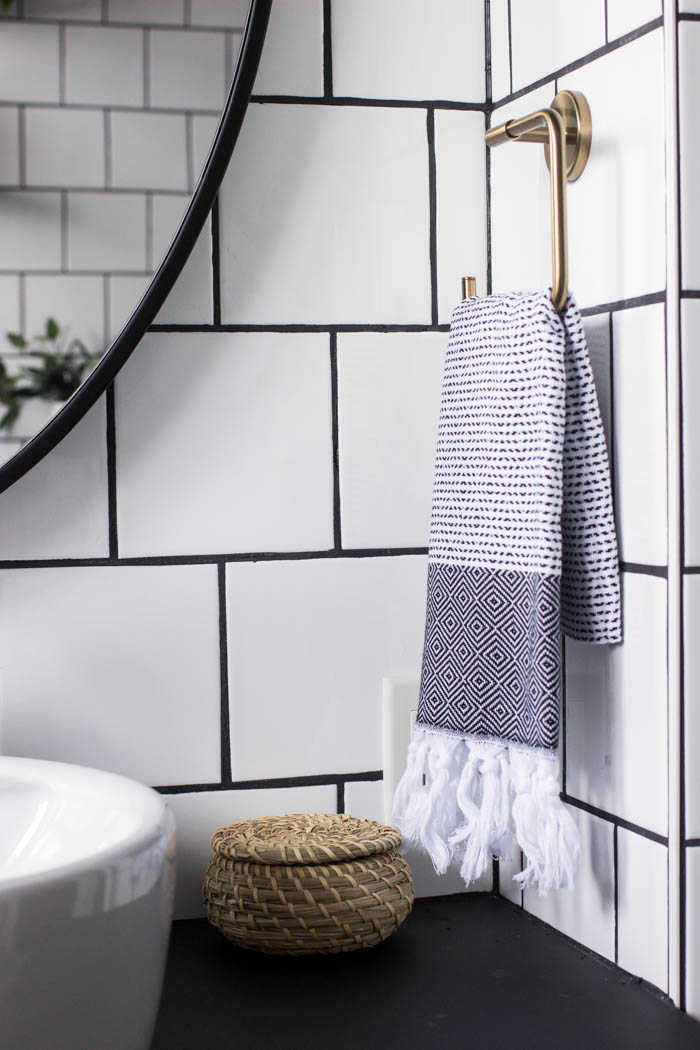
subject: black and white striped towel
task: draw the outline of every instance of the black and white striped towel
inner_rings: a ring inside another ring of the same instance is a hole
[[[561,702],[561,634],[592,643],[612,643],[622,640],[618,559],[606,446],[580,314],[571,298],[559,317],[547,293],[497,295],[466,300],[453,312],[444,376],[435,471],[429,556],[426,628],[418,717],[405,772],[395,794],[394,819],[408,841],[425,848],[441,873],[457,855],[467,884],[482,875],[494,855],[507,858],[516,839],[528,862],[517,880],[542,891],[571,885],[580,850],[576,826],[559,797],[557,753]]]

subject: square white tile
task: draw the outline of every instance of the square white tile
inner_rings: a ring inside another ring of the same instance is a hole
[[[323,0],[306,0],[302,5],[278,1],[273,3],[258,71],[253,91],[255,95],[279,94],[303,96],[321,96],[324,89],[323,58]]]
[[[615,431],[615,470],[616,516],[621,559],[633,563],[664,565],[667,559],[666,484],[666,412],[665,309],[663,303],[622,311],[613,315],[613,388]]]
[[[428,546],[435,451],[447,333],[341,333],[338,337],[338,388],[339,456],[342,540],[344,547],[355,548]]]
[[[619,827],[617,848],[618,862],[618,964],[624,969],[645,979],[666,992],[668,985],[668,851],[665,846]]]
[[[371,0],[333,0],[331,17],[333,52],[333,87],[335,95],[397,99],[442,99],[475,102],[483,101],[485,96],[484,61],[484,5],[478,0],[433,0],[428,8],[419,0],[385,0],[379,5]]]
[[[70,187],[103,187],[105,183],[105,142],[103,113],[94,110],[64,109],[43,109],[29,107],[25,115],[26,141],[26,179],[29,186]]]
[[[0,107],[0,140],[3,144],[3,148],[0,152],[0,186],[17,186],[20,178],[19,163],[19,133],[18,110],[15,106]]]
[[[612,41],[657,18],[662,16],[662,0],[607,0],[607,11],[608,39]]]
[[[580,307],[630,298],[665,288],[665,136],[663,31],[658,29],[560,79],[559,88],[583,91],[590,105],[593,122],[593,141],[589,161],[581,180],[568,186],[569,252],[572,290]],[[630,114],[618,87],[622,84],[636,97],[635,114]]]
[[[561,890],[552,892],[540,897],[535,889],[524,890],[524,908],[563,933],[608,959],[614,960],[614,894],[613,825],[585,812],[568,807],[580,831],[582,856],[575,880],[574,891]]]
[[[114,339],[133,312],[152,280],[152,274],[145,274],[136,276],[118,275],[111,275],[107,278],[108,284],[108,337],[110,341]]]
[[[180,25],[184,23],[185,0],[138,0],[108,0],[108,18],[110,22],[131,22],[141,24],[171,23]]]
[[[189,324],[212,323],[213,316],[212,263],[212,240],[210,219],[207,219],[204,227],[193,248],[191,253],[156,319],[157,324]],[[154,243],[158,243],[159,237],[157,229],[162,217],[160,202],[171,202],[173,197],[154,199]],[[168,243],[177,227],[171,226]],[[168,207],[164,207],[165,220],[167,224]],[[153,260],[157,264],[163,253]]]
[[[23,7],[25,17],[36,19],[47,19],[65,21],[77,20],[82,21],[99,21],[101,17],[101,0],[24,0]]]
[[[3,192],[2,233],[0,240],[0,268],[13,271],[50,270],[61,270],[61,227],[60,194],[48,192],[28,192],[7,190]]]
[[[681,244],[681,284],[684,289],[700,289],[700,209],[697,199],[696,189],[700,175],[700,147],[698,140],[700,125],[696,102],[700,88],[700,70],[697,59],[700,49],[700,24],[696,22],[680,22],[678,28],[678,85],[679,107],[680,204],[682,219]]]
[[[64,761],[106,769],[155,785],[213,782],[220,779],[220,686],[217,566],[192,566],[142,566],[70,567],[5,570],[0,576],[0,665],[3,677],[3,746],[7,753]]]
[[[173,812],[176,820],[176,880],[175,919],[197,918],[204,915],[202,900],[202,879],[212,854],[210,840],[215,830],[227,824],[258,817],[282,815],[286,813],[321,812],[336,812],[336,790],[334,785],[317,785],[301,787],[218,791],[175,794],[166,796],[167,803]]]
[[[219,26],[242,29],[245,24],[249,6],[249,0],[221,0],[191,0],[190,7],[190,25],[196,25]]]
[[[492,281],[494,292],[533,290],[548,287],[552,279],[552,266],[550,233],[549,176],[541,149],[529,144],[507,144],[490,150],[491,182],[491,225]],[[536,109],[550,105],[555,92],[553,84],[530,93],[505,106],[494,109],[490,125],[496,126]]]
[[[233,776],[237,779],[373,770],[381,767],[381,679],[388,675],[418,674],[422,654],[426,584],[426,558],[418,556],[308,560],[229,564],[227,572],[229,682]]]
[[[605,44],[605,0],[511,0],[513,89],[518,90],[558,70],[573,61],[586,55]]]
[[[141,106],[143,102],[143,33],[138,29],[101,26],[82,26],[74,25],[66,28],[66,96],[69,103],[81,103],[107,105]]]
[[[323,323],[330,322],[385,323],[430,323],[428,156],[425,112],[409,109],[251,104],[220,194],[222,306],[222,321],[240,323]]]
[[[660,578],[623,572],[623,643],[614,646],[594,645],[566,639],[567,774],[566,785],[568,794],[662,835],[667,831],[666,581]]]
[[[382,781],[359,781],[355,782],[346,782],[344,787],[345,803],[345,812],[349,815],[374,821],[380,824],[385,824],[384,816],[383,785]]]
[[[490,9],[491,55],[492,98],[495,102],[508,95],[511,91],[510,80],[510,46],[508,0],[491,0]]]
[[[146,260],[146,210],[145,197],[139,194],[114,192],[110,193],[68,192],[68,268],[74,270],[93,270],[98,272],[119,271],[144,271]]]
[[[188,174],[185,116],[180,114],[122,112],[116,111],[111,114],[111,169],[112,185],[117,188],[134,188],[148,190],[178,190],[187,191],[189,183]]]
[[[685,813],[686,835],[691,838],[700,838],[700,654],[698,650],[697,640],[700,636],[700,576],[693,574],[684,576],[684,624],[685,646],[684,656],[685,672],[684,706],[685,768]]]
[[[700,301],[686,299],[681,302],[682,387],[683,407],[683,484],[684,506],[684,553],[686,566],[700,566],[700,458],[697,453],[700,448],[700,430],[697,413],[694,409],[700,398]]]
[[[687,887],[686,912],[686,1008],[691,1016],[700,1021],[700,846],[686,848],[686,883]]]
[[[449,323],[452,311],[461,299],[461,276],[475,276],[477,280],[477,294],[486,295],[487,249],[486,178],[484,131],[485,127],[483,114],[451,111],[436,111],[435,119],[436,193],[438,308],[439,323]]]
[[[199,109],[212,110],[218,113],[222,109],[228,87],[225,66],[225,39],[221,32],[164,30],[152,30],[150,37],[150,104],[157,107],[174,108],[190,110]],[[188,75],[183,76],[184,69]]]
[[[0,97],[5,102],[16,101],[30,103],[59,101],[59,56],[58,27],[54,25],[43,25],[3,20],[0,41]]]
[[[28,335],[40,334],[44,331],[47,318],[52,317],[58,322],[62,332],[69,337],[80,338],[93,353],[105,349],[103,280],[101,276],[56,275],[28,275],[25,280],[26,310],[26,327]]]
[[[0,496],[0,559],[88,558],[108,556],[108,525],[105,406],[103,397],[89,410],[72,431],[28,472]],[[2,720],[0,716],[0,750],[2,733]]]
[[[116,391],[120,552],[128,556],[219,552],[317,550],[332,546],[332,469],[330,367],[327,337],[322,334],[191,333],[149,335],[119,374]]]

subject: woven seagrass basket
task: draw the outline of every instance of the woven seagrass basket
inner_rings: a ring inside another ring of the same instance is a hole
[[[242,947],[268,953],[296,955],[345,952],[378,944],[396,930],[412,909],[414,889],[410,868],[397,851],[402,839],[397,830],[368,820],[333,814],[294,814],[277,817],[266,817],[233,824],[216,830],[211,840],[214,854],[204,875],[203,893],[208,919],[225,937]]]

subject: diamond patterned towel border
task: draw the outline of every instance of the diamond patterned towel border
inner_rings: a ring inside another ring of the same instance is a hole
[[[453,313],[443,381],[430,536],[426,629],[418,716],[406,770],[395,796],[394,820],[408,842],[424,847],[441,873],[457,855],[467,884],[484,873],[493,855],[508,858],[516,839],[528,862],[516,879],[541,891],[571,886],[580,851],[577,828],[559,796],[557,753],[561,702],[561,631],[580,641],[612,643],[622,640],[618,558],[605,439],[580,315],[571,297],[562,318],[556,313],[547,292],[466,299]]]

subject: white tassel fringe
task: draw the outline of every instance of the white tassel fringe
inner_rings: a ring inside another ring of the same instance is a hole
[[[536,886],[541,896],[556,888],[573,889],[574,874],[580,857],[579,834],[573,819],[559,797],[558,761],[555,755],[495,741],[432,732],[417,726],[409,749],[407,767],[395,793],[392,819],[407,842],[421,848],[430,856],[436,871],[442,875],[454,857],[461,859],[460,872],[467,885],[480,877],[487,869],[493,856],[509,860],[515,839],[527,859],[524,870],[513,878],[524,887]]]

